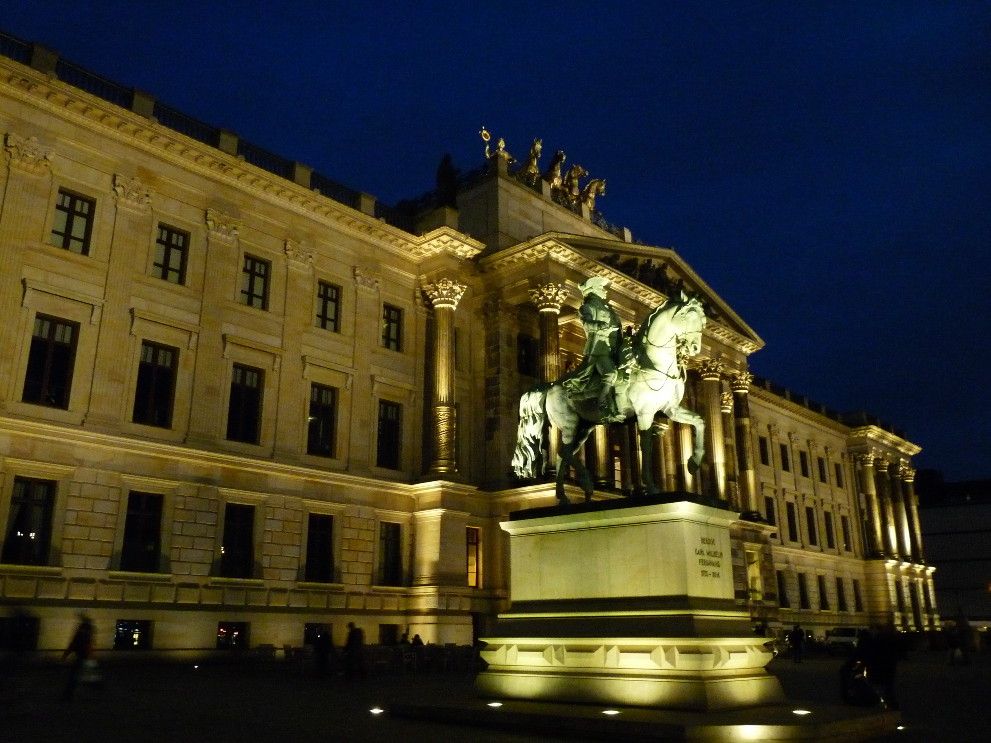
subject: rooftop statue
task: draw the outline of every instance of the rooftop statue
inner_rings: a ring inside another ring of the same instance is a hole
[[[605,195],[605,185],[606,183],[604,179],[591,179],[585,186],[582,191],[580,199],[583,204],[590,210],[594,210],[596,197]]]
[[[565,153],[561,150],[557,150],[547,171],[542,174],[542,178],[550,184],[553,189],[558,189],[562,187],[563,180],[562,177],[562,167],[566,157]]]
[[[569,169],[564,177],[562,187],[565,199],[569,204],[574,205],[578,203],[581,196],[581,189],[579,183],[580,179],[588,176],[588,171],[584,169],[581,165],[575,164]]]
[[[560,430],[561,442],[556,481],[556,496],[563,503],[569,502],[564,492],[564,477],[572,467],[588,503],[594,488],[590,474],[577,455],[595,424],[637,419],[643,461],[651,462],[654,415],[660,411],[672,421],[690,424],[694,430],[694,449],[688,461],[689,472],[697,472],[704,454],[704,422],[701,416],[681,405],[685,390],[687,359],[700,353],[706,317],[700,300],[682,295],[669,299],[647,315],[628,347],[624,342],[619,319],[606,301],[606,279],[594,277],[580,285],[585,299],[579,311],[587,336],[582,365],[552,383],[540,383],[521,396],[517,444],[512,464],[516,476],[526,479],[537,477],[542,452],[544,424],[548,420]],[[642,483],[648,495],[660,493],[649,466],[641,469]]]
[[[529,153],[527,161],[522,170],[526,175],[539,177],[540,173],[538,163],[542,149],[542,139],[535,138]]]

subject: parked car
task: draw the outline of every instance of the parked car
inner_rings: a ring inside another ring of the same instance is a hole
[[[861,630],[854,627],[837,627],[828,631],[825,642],[825,647],[828,653],[848,653],[856,646]]]

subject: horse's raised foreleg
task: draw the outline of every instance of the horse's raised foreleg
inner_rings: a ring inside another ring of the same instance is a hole
[[[699,469],[705,453],[705,427],[704,420],[701,416],[690,410],[679,406],[666,412],[671,421],[692,425],[694,432],[693,442],[694,442],[693,452],[687,463],[689,473],[694,475]]]

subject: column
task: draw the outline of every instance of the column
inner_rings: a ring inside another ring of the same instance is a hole
[[[538,308],[540,326],[540,377],[542,382],[553,382],[561,377],[558,320],[560,311],[569,293],[569,289],[564,284],[548,283],[529,290],[531,298]],[[544,465],[544,474],[552,476],[556,474],[559,445],[559,432],[556,426],[551,425],[548,432],[548,453]],[[594,462],[589,471],[596,472]]]
[[[723,438],[723,421],[721,411],[721,387],[722,363],[709,359],[700,361],[699,368],[702,385],[703,406],[706,430],[706,452],[709,465],[709,482],[706,490],[721,500],[727,500],[725,449]]]
[[[906,561],[911,560],[912,552],[908,518],[902,480],[900,476],[901,464],[896,462],[892,464],[888,472],[892,497],[893,521],[895,532],[895,539],[899,555]]]
[[[720,392],[720,410],[722,421],[722,446],[725,452],[724,463],[726,474],[726,496],[731,510],[741,511],[738,463],[735,453],[733,413],[734,404],[732,391],[725,390]]]
[[[594,470],[590,469],[594,474],[594,480],[597,487],[604,488],[610,488],[614,486],[612,469],[611,465],[609,427],[605,425],[596,425],[593,430],[595,454]]]
[[[854,454],[854,459],[858,467],[861,489],[865,496],[866,500],[868,519],[868,532],[869,542],[867,552],[869,557],[879,557],[885,554],[884,543],[882,533],[882,526],[880,506],[875,484],[874,461],[873,454]]]
[[[679,424],[669,421],[663,424],[665,428],[660,442],[663,450],[664,472],[664,491],[673,492],[685,489],[679,481],[678,474],[679,473],[675,440]]]
[[[904,496],[907,512],[910,535],[910,554],[913,561],[917,563],[923,563],[925,559],[922,541],[921,528],[918,511],[918,497],[914,490],[914,484],[915,470],[907,466],[901,465],[899,472],[903,485]]]
[[[660,489],[663,491],[669,490],[668,485],[668,473],[669,469],[666,462],[664,445],[665,435],[671,426],[670,421],[665,419],[664,421],[654,422],[652,433],[653,438],[652,455],[652,461],[650,465],[653,469],[655,481]]]
[[[884,551],[888,556],[898,556],[898,545],[896,537],[894,516],[893,511],[887,460],[880,457],[875,457],[874,475],[881,519],[881,527],[883,539]]]
[[[739,372],[731,377],[730,382],[734,400],[735,426],[738,468],[740,479],[740,489],[743,514],[759,514],[756,499],[756,479],[749,408],[749,388],[754,376],[748,372]]]
[[[433,436],[433,456],[429,472],[435,476],[457,472],[456,450],[457,432],[456,410],[454,404],[454,380],[453,313],[467,286],[444,277],[437,282],[425,285],[423,289],[433,306],[435,315],[434,330],[434,350],[433,369],[434,373],[433,418],[432,430]]]

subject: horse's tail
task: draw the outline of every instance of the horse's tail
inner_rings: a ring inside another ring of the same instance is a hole
[[[524,479],[532,479],[537,477],[543,442],[543,431],[546,415],[544,406],[547,392],[551,384],[540,383],[524,393],[520,398],[518,435],[516,447],[512,461],[512,467],[517,477]]]

